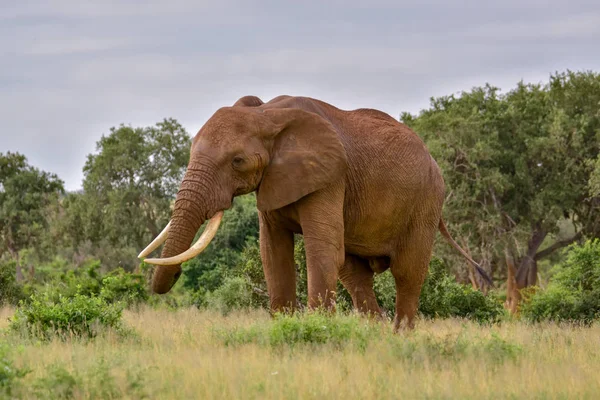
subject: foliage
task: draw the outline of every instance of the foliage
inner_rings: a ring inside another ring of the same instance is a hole
[[[501,302],[493,296],[486,296],[481,292],[459,283],[447,273],[442,261],[437,258],[433,258],[430,264],[429,271],[420,296],[419,311],[424,317],[435,318],[463,317],[482,322],[488,322],[498,320],[503,313]],[[258,246],[254,243],[245,248],[243,254],[244,259],[234,272],[234,276],[243,277],[246,283],[243,290],[225,292],[231,296],[240,296],[238,300],[241,304],[255,306],[268,307],[268,297]],[[388,316],[393,317],[395,312],[396,290],[394,279],[390,271],[375,275],[374,284],[374,289],[379,305]],[[295,258],[297,270],[297,298],[300,305],[306,305],[307,297],[306,263],[303,239],[297,236],[295,250]],[[352,307],[352,301],[350,295],[338,282],[337,309],[343,311],[350,311]],[[229,297],[230,304],[235,304],[235,300]],[[251,295],[250,301],[245,297]],[[242,287],[241,281],[236,281]]]
[[[300,345],[328,344],[339,347],[351,344],[355,344],[364,349],[369,338],[376,334],[378,329],[376,325],[368,321],[364,321],[353,316],[341,314],[331,315],[324,311],[317,310],[312,312],[302,313],[297,313],[293,315],[285,314],[276,314],[272,323],[267,325],[255,325],[248,328],[238,328],[231,330],[216,330],[215,334],[222,340],[225,345],[236,345],[253,342],[274,347],[288,346],[293,347]]]
[[[491,363],[501,364],[507,361],[516,361],[522,353],[522,347],[499,336],[495,331],[488,336],[467,338],[462,332],[439,337],[428,332],[415,332],[409,336],[399,336],[392,333],[389,325],[358,317],[354,314],[342,313],[330,315],[321,310],[308,312],[303,312],[292,315],[276,314],[274,319],[268,324],[254,324],[247,327],[236,327],[218,328],[213,330],[214,336],[226,346],[237,346],[252,343],[279,349],[286,347],[293,349],[299,346],[308,346],[327,345],[334,348],[353,347],[363,351],[372,343],[386,343],[392,357],[420,364],[424,362],[459,362],[469,357],[483,357]]]
[[[504,313],[501,303],[491,295],[486,296],[480,291],[476,290],[469,286],[458,283],[454,278],[447,274],[446,270],[441,260],[434,258],[430,264],[428,275],[423,286],[419,302],[419,313],[428,318],[443,318],[456,317],[467,318],[479,322],[491,322],[498,321]]]
[[[528,320],[537,322],[545,320],[560,321],[578,321],[589,323],[600,318],[600,239],[586,241],[583,245],[572,245],[568,250],[566,260],[555,267],[554,274],[545,290],[537,290],[530,294],[522,307],[523,316]]]
[[[206,301],[208,307],[218,311],[225,315],[236,309],[241,309],[253,307],[252,291],[249,282],[245,279],[241,277],[227,277],[223,282],[223,284],[214,291],[208,294]]]
[[[522,82],[506,94],[500,94],[499,89],[488,85],[455,95],[432,98],[430,108],[415,116],[404,113],[401,118],[422,137],[441,168],[449,191],[444,213],[452,231],[489,268],[503,263],[506,248],[521,255],[517,280],[521,287],[534,283],[537,275],[537,261],[576,240],[583,234],[595,235],[600,231],[600,200],[593,197],[593,163],[597,161],[600,150],[600,113],[597,106],[600,101],[600,73],[569,71],[552,75],[547,84],[526,84]],[[571,234],[561,231],[559,222],[566,219],[575,231]],[[446,257],[458,266],[464,264],[446,251]]]
[[[84,174],[83,192],[70,194],[65,200],[64,206],[66,212],[64,224],[66,232],[73,244],[78,245],[86,239],[96,244],[106,239],[113,246],[133,246],[141,249],[160,232],[170,218],[170,204],[174,197],[185,170],[189,156],[190,139],[184,128],[175,119],[165,119],[154,126],[139,128],[135,128],[123,125],[110,129],[110,134],[101,138],[97,144],[97,153],[89,155],[83,170]]]
[[[266,283],[263,270],[258,240],[256,239],[248,242],[246,246],[241,253],[240,262],[232,272],[233,275],[245,277],[252,289],[253,304],[264,307],[268,307],[268,297]],[[306,256],[303,238],[301,235],[296,235],[294,246],[294,257],[296,269],[296,290],[297,302],[299,306],[306,305],[308,298],[307,272],[306,263]],[[339,291],[341,286],[337,286]]]
[[[449,275],[443,261],[434,256],[431,261],[426,279],[422,288],[419,300],[419,313],[426,318],[443,318],[458,317],[465,318],[480,322],[488,322],[497,321],[504,313],[501,302],[493,296],[486,296],[481,292],[471,287],[457,282],[453,276]],[[394,279],[390,271],[375,275],[374,289],[379,305],[388,316],[393,317],[395,312],[396,290]]]
[[[129,306],[136,305],[147,302],[149,295],[143,275],[128,273],[121,268],[118,268],[110,272],[102,279],[100,293],[99,295],[109,303],[114,303],[121,302]]]
[[[0,395],[5,395],[11,397],[14,388],[17,384],[18,380],[26,376],[31,371],[26,368],[20,368],[15,366],[10,353],[10,348],[8,344],[0,342]]]
[[[10,325],[11,329],[18,333],[47,340],[57,337],[64,339],[69,338],[93,338],[100,332],[108,328],[121,330],[122,304],[108,304],[104,298],[96,296],[88,296],[77,294],[70,298],[60,296],[57,302],[44,294],[32,296],[30,303],[22,303],[15,313]]]
[[[592,195],[597,197],[600,196],[600,156],[599,156],[595,163],[593,172],[592,173],[590,177],[590,186],[592,191]]]
[[[120,268],[112,269],[106,273],[102,272],[103,267],[99,260],[89,260],[79,267],[71,265],[63,259],[56,258],[49,263],[38,266],[35,278],[22,286],[17,286],[21,292],[20,298],[26,303],[31,300],[31,295],[39,294],[54,302],[59,302],[61,298],[73,298],[79,295],[91,297],[100,297],[110,304],[121,302],[127,306],[132,306],[147,302],[149,297],[146,279],[143,275],[130,273]]]
[[[25,156],[18,153],[0,153],[0,257],[5,252],[10,253],[11,257],[17,260],[17,268],[19,251],[29,246],[41,245],[40,238],[48,226],[45,216],[47,209],[52,203],[57,201],[59,196],[64,190],[62,181],[54,174],[39,170],[29,165]]]
[[[100,293],[102,284],[101,263],[97,260],[90,260],[79,268],[75,268],[66,264],[62,264],[62,268],[53,271],[48,280],[41,285],[39,292],[43,292],[49,299],[56,302],[61,298],[72,298],[77,295],[90,296],[95,296]],[[60,265],[58,260],[52,264],[56,267]]]
[[[17,304],[19,300],[23,298],[23,291],[22,286],[18,285],[15,278],[15,271],[16,261],[12,260],[10,261],[0,262],[0,307],[4,304]]]

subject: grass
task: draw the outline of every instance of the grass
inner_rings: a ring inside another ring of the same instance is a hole
[[[108,332],[91,341],[53,340],[47,343],[15,336],[7,331],[0,333],[0,342],[7,343],[14,368],[31,371],[24,377],[14,379],[12,395],[18,398],[86,398],[234,399],[339,399],[425,398],[430,399],[512,399],[595,398],[600,390],[600,325],[581,327],[550,324],[528,325],[517,322],[507,322],[497,326],[487,327],[459,320],[419,321],[413,333],[393,336],[389,324],[370,323],[364,319],[351,316],[326,317],[318,314],[272,320],[265,312],[258,311],[233,313],[225,317],[218,313],[188,309],[165,311],[146,308],[137,312],[125,311],[123,322],[136,333],[126,337]],[[12,309],[0,309],[0,329],[7,328]]]

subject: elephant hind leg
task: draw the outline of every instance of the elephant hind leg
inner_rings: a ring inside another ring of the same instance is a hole
[[[339,272],[339,278],[352,297],[354,307],[362,313],[369,314],[381,315],[381,311],[376,299],[373,287],[374,282],[373,278],[374,272],[369,266],[369,261],[350,254],[346,254],[344,263]]]
[[[396,314],[394,320],[394,331],[396,332],[401,329],[407,329],[409,330],[414,328],[414,319],[418,310],[418,304],[422,286],[426,277],[431,256],[436,232],[436,227],[428,228],[421,227],[413,230],[408,236],[403,239],[399,246],[397,254],[392,257],[390,269],[394,277],[396,286]]]

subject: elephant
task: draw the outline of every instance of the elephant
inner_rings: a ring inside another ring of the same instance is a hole
[[[354,308],[363,313],[382,315],[373,290],[374,274],[390,269],[396,285],[394,330],[413,328],[420,292],[427,273],[437,230],[491,283],[486,274],[451,237],[442,218],[445,188],[441,170],[419,136],[405,125],[384,112],[368,108],[343,110],[315,98],[283,95],[266,102],[251,95],[240,98],[233,105],[219,108],[204,124],[192,140],[189,163],[176,196],[170,223],[139,255],[147,263],[157,265],[152,278],[152,291],[159,294],[167,293],[182,274],[181,263],[199,254],[210,242],[216,233],[224,211],[230,208],[235,196],[255,192],[258,210],[260,251],[271,312],[292,312],[297,308],[293,236],[299,234],[303,235],[306,253],[309,308],[321,307],[335,312],[335,292],[338,278],[351,295]],[[197,232],[207,220],[207,226],[197,242],[190,247]],[[160,258],[145,257],[164,243]]]

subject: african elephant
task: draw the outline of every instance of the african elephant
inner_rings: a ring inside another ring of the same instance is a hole
[[[279,96],[266,103],[254,96],[244,96],[231,106],[218,109],[194,137],[188,167],[176,197],[171,220],[165,229],[139,256],[144,257],[165,242],[160,258],[146,259],[145,262],[158,265],[153,277],[153,291],[160,294],[168,292],[181,274],[181,263],[199,254],[208,244],[216,232],[224,211],[231,207],[234,196],[256,191],[260,231],[260,251],[272,311],[293,310],[296,306],[296,292],[293,233],[302,234],[305,242],[308,283],[309,307],[323,306],[334,310],[336,283],[339,278],[351,295],[355,307],[364,312],[380,313],[373,289],[373,274],[390,269],[395,279],[396,297],[395,330],[402,326],[412,328],[422,285],[426,276],[436,233],[438,229],[461,254],[482,271],[448,234],[442,218],[445,187],[441,172],[422,140],[406,126],[385,113],[372,109],[342,110],[322,101],[305,97]],[[208,220],[203,236],[190,248],[191,243],[202,224]]]

